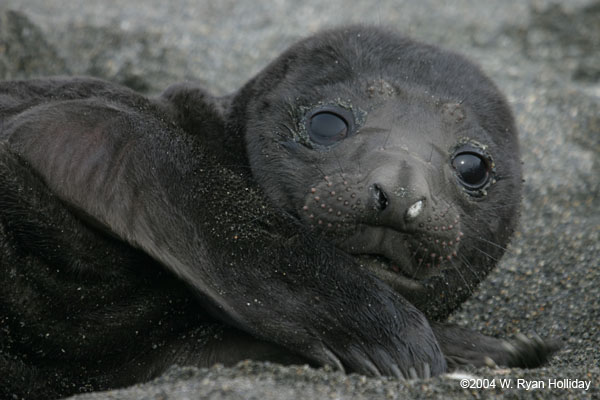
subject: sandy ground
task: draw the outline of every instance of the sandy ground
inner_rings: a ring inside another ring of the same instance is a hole
[[[197,80],[219,95],[236,89],[292,42],[324,27],[360,22],[392,26],[416,38],[460,51],[479,63],[506,94],[514,110],[521,135],[525,180],[521,226],[506,256],[484,284],[450,319],[488,334],[509,337],[519,332],[563,339],[564,347],[546,367],[533,370],[470,369],[471,376],[496,381],[496,388],[461,388],[459,378],[446,376],[423,381],[398,382],[390,379],[375,379],[323,370],[246,362],[234,368],[174,368],[154,382],[118,391],[85,395],[76,399],[322,399],[469,398],[600,398],[600,198],[600,1],[507,0],[492,2],[473,0],[445,1],[426,0],[414,1],[385,0],[372,2],[354,0],[306,1],[163,1],[3,0],[0,7],[22,11],[44,34],[31,39],[36,45],[10,51],[0,45],[0,79],[62,73],[95,75],[125,84],[148,93],[157,93],[171,83],[185,79]],[[552,381],[592,381],[588,390],[548,387]],[[6,35],[14,15],[4,12],[0,20],[0,34]],[[518,387],[518,378],[529,384],[543,382],[546,388],[533,390]],[[507,379],[512,388],[502,388],[499,379]],[[44,52],[45,42],[59,53]]]

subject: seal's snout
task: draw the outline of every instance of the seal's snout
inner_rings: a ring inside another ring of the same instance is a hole
[[[455,206],[442,198],[431,193],[427,178],[427,171],[416,169],[405,163],[398,167],[399,162],[397,157],[390,162],[372,162],[377,165],[367,176],[335,174],[324,176],[307,190],[299,214],[310,227],[327,235],[337,244],[352,254],[379,256],[387,262],[392,271],[400,272],[414,280],[437,273],[437,268],[452,262],[457,255],[461,238],[460,218]]]
[[[374,183],[369,187],[369,191],[373,205],[373,208],[381,212],[385,211],[390,204],[389,196],[384,186],[379,183]],[[404,222],[409,223],[418,218],[425,210],[426,198],[424,197],[415,201],[415,199],[402,202],[404,206],[403,215]]]
[[[366,186],[368,190],[367,207],[363,216],[371,225],[387,227],[399,231],[414,231],[415,226],[432,211],[429,191],[423,175],[409,166],[404,166],[400,169],[386,164],[372,172],[366,180],[371,183]]]

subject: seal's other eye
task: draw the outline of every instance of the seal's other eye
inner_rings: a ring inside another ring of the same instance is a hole
[[[468,152],[464,152],[456,155],[452,162],[453,166],[456,171],[461,182],[467,189],[476,190],[485,186],[489,179],[490,173],[488,164],[484,158],[479,154]]]
[[[349,123],[343,116],[331,111],[323,111],[313,114],[309,119],[307,129],[311,140],[316,143],[321,145],[328,146],[333,144],[347,137],[349,132]]]

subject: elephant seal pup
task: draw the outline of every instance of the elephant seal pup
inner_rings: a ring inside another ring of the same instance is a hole
[[[516,130],[508,105],[494,85],[475,66],[459,56],[379,28],[351,27],[326,31],[295,44],[236,93],[216,99],[194,85],[176,84],[158,98],[148,99],[125,88],[93,79],[44,79],[0,84],[0,295],[2,396],[45,398],[132,384],[158,375],[173,363],[206,366],[218,361],[229,365],[245,358],[330,365],[359,373],[409,378],[437,375],[456,365],[495,363],[511,366],[535,366],[545,361],[554,348],[540,339],[508,342],[440,322],[468,296],[501,256],[515,226],[521,193],[521,172]]]

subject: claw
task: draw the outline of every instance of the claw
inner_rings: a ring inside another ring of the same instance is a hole
[[[487,367],[495,369],[499,367],[498,366],[495,361],[491,358],[487,356],[485,356],[483,360],[485,364]]]
[[[518,351],[516,347],[511,343],[505,340],[505,341],[502,342],[502,346],[509,352],[514,355],[518,354]]]
[[[516,339],[520,342],[526,344],[530,343],[532,341],[528,338],[523,333],[519,332],[516,335]]]
[[[368,360],[364,360],[364,363],[367,368],[371,374],[373,376],[377,377],[381,377],[381,374],[377,367],[376,368],[375,364]]]
[[[533,333],[532,335],[532,339],[540,346],[545,346],[545,342],[544,341],[537,333]]]
[[[396,378],[400,380],[405,380],[405,378],[398,366],[394,364],[394,365],[391,366],[391,368]]]
[[[410,367],[409,370],[409,375],[411,380],[415,380],[418,379],[418,375],[416,369],[414,367]]]
[[[429,364],[428,363],[424,363],[423,366],[423,379],[427,379],[431,378],[431,369]]]
[[[337,356],[330,350],[328,348],[324,348],[324,352],[327,359],[328,363],[329,364],[338,370],[344,373],[345,373],[345,370],[341,362]]]

